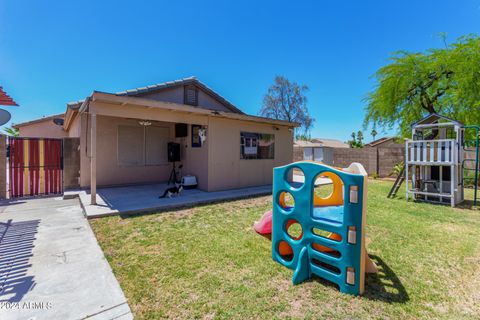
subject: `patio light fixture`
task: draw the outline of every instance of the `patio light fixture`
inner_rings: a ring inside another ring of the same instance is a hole
[[[142,126],[146,126],[144,127],[149,126],[152,124],[151,122],[146,120],[141,120],[143,121],[139,121],[139,124]]]

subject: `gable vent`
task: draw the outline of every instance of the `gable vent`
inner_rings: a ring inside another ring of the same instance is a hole
[[[184,104],[188,105],[197,106],[198,104],[198,91],[196,87],[194,86],[185,86],[184,89]]]

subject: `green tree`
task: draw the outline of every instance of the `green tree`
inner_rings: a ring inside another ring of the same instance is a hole
[[[286,120],[292,122],[296,122],[300,124],[300,128],[297,128],[296,133],[298,135],[308,137],[311,129],[314,123],[314,119],[310,117],[307,105],[307,98],[305,94],[308,90],[307,85],[300,85],[295,82],[291,82],[286,78],[282,76],[275,76],[274,83],[269,89],[264,97],[263,105],[259,112],[260,115],[266,117],[279,120]]]
[[[445,44],[445,48],[439,49],[431,49],[424,53],[412,53],[404,51],[400,51],[392,55],[389,64],[379,69],[375,74],[376,86],[374,90],[368,94],[365,100],[367,104],[364,122],[365,128],[370,122],[386,129],[391,129],[397,125],[402,136],[410,136],[410,124],[431,113],[438,113],[450,117],[468,124],[480,124],[480,37],[473,35],[459,38],[456,42],[449,45]],[[442,35],[443,40],[446,36]]]
[[[358,147],[363,147],[363,132],[359,130],[357,133],[357,143]]]
[[[351,137],[352,139],[348,141],[347,142],[351,148],[362,148],[363,146],[363,141],[362,143],[363,137],[363,132],[361,131],[356,132],[358,133],[353,132],[351,133]]]
[[[16,137],[19,136],[19,132],[18,129],[16,129],[12,127],[6,127],[3,129],[4,131],[7,135]]]

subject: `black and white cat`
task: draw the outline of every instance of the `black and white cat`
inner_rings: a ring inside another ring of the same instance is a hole
[[[164,192],[163,195],[159,196],[159,198],[166,198],[166,197],[170,198],[173,196],[179,196],[183,190],[183,185],[179,184],[176,183],[174,187],[167,188]]]

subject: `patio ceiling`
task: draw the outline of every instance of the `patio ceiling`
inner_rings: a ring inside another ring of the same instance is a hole
[[[90,98],[85,101],[80,109],[80,113],[86,111],[91,102],[105,103],[107,104],[119,106],[132,106],[141,107],[149,109],[158,109],[185,114],[215,117],[237,120],[241,120],[276,125],[287,126],[293,128],[300,125],[297,123],[254,116],[204,109],[186,105],[141,98],[137,97],[121,96],[100,92],[94,92]],[[101,112],[98,109],[94,111]],[[94,110],[90,110],[91,113]]]

